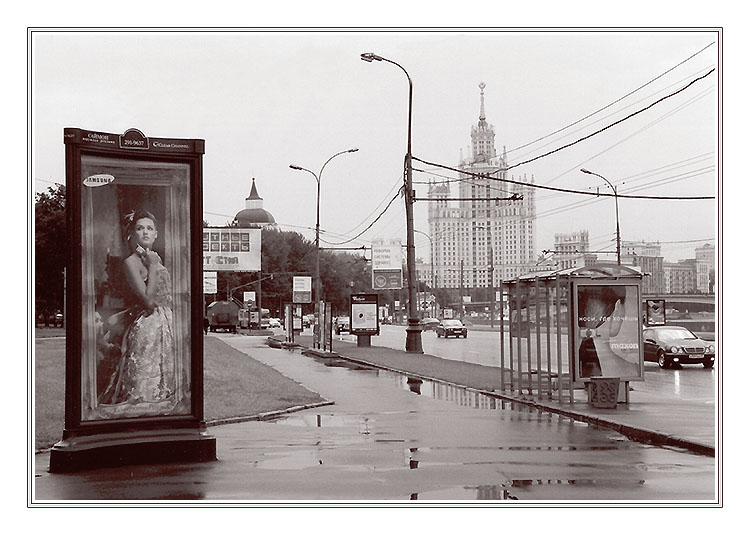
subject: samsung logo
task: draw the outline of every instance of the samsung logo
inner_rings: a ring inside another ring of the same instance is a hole
[[[89,187],[94,187],[101,186],[109,184],[115,180],[115,178],[113,175],[105,174],[97,174],[88,177],[84,179],[83,184]]]

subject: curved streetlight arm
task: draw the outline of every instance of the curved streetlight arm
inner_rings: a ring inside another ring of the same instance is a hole
[[[337,153],[332,156],[324,163],[319,172],[318,177],[322,176],[323,171],[327,164],[333,159],[338,156],[346,153],[350,153],[357,152],[359,148],[354,148],[346,150]]]
[[[617,262],[619,266],[621,263],[621,240],[620,235],[619,212],[619,205],[618,201],[617,190],[608,179],[603,176],[599,174],[583,168],[579,170],[584,173],[596,176],[600,178],[606,182],[608,186],[612,189],[614,195],[616,211],[616,238],[617,258]]]
[[[305,171],[313,175],[317,183],[318,182],[319,184],[319,177],[314,172],[310,170],[296,165],[290,164],[289,167],[295,170],[298,170]]]

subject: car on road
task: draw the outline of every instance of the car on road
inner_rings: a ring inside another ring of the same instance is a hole
[[[467,329],[459,319],[447,319],[439,323],[435,330],[438,338],[443,337],[447,338],[451,336],[467,338]]]
[[[340,334],[343,332],[350,332],[350,318],[345,316],[343,317],[336,317],[334,324],[334,329],[336,334]]]
[[[279,318],[270,318],[269,321],[269,327],[272,328],[281,328],[281,322]]]
[[[657,326],[644,329],[643,333],[644,355],[644,360],[658,363],[661,368],[667,368],[684,364],[701,364],[707,368],[713,367],[715,362],[715,347],[713,343],[702,340],[691,331],[683,327],[677,326]]]
[[[429,318],[424,318],[420,320],[420,325],[423,331],[433,330],[437,327],[440,322],[437,318],[431,318],[427,317]]]

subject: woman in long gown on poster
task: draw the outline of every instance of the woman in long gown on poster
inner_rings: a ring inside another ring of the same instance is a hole
[[[130,405],[137,404],[145,414],[155,413],[166,414],[175,403],[175,358],[173,337],[172,298],[170,276],[160,257],[152,248],[158,235],[155,216],[145,210],[129,215],[127,238],[132,254],[123,261],[123,271],[129,288],[134,298],[134,303],[125,313],[120,362],[99,402],[114,405],[124,403]],[[151,411],[142,404],[157,404]]]

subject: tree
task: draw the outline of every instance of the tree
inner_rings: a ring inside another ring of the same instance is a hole
[[[49,187],[47,191],[35,194],[35,307],[37,316],[41,313],[51,313],[57,310],[63,310],[64,304],[64,269],[66,265],[66,230],[65,185],[58,184],[54,187]]]

